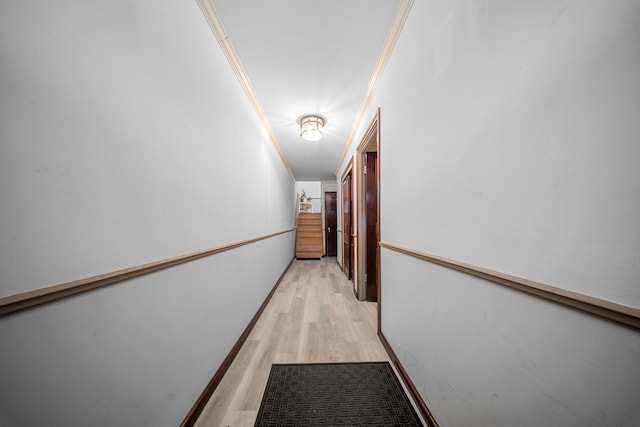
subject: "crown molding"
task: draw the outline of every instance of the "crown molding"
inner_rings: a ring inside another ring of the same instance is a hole
[[[255,91],[234,47],[231,42],[228,35],[225,30],[221,19],[216,10],[212,0],[196,0],[202,11],[213,33],[247,97],[260,119],[269,137],[280,157],[291,178],[295,181],[295,177],[277,139],[272,127],[269,122]]]
[[[399,4],[384,44],[379,56],[368,84],[358,112],[349,135],[346,141],[335,171],[335,175],[339,176],[340,169],[351,146],[356,133],[359,128],[372,97],[391,55],[415,0],[400,0]]]

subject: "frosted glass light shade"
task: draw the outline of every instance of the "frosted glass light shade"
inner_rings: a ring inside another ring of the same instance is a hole
[[[323,130],[326,120],[322,117],[318,115],[307,115],[299,118],[300,128],[300,136],[304,139],[308,141],[316,141],[320,140],[323,136]]]

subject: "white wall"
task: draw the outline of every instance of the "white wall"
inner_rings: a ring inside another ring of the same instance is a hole
[[[0,356],[0,421],[2,426],[177,426],[183,420],[291,259],[293,246],[292,233],[281,236],[78,296],[0,319],[0,336],[4,345]]]
[[[612,2],[549,1],[526,7],[507,2],[464,2],[439,8],[416,3],[386,80],[410,82],[394,86],[393,104],[387,104],[385,120],[390,134],[385,164],[387,177],[403,180],[404,185],[387,191],[387,207],[396,206],[413,196],[424,209],[408,209],[404,221],[388,221],[386,227],[399,243],[576,291],[640,307],[640,294],[636,285],[640,270],[637,258],[640,249],[640,179],[635,159],[640,158],[638,110],[640,60],[637,1],[620,0]],[[412,133],[412,127],[398,124],[420,120],[420,133]],[[411,93],[415,102],[401,113],[402,101]],[[443,16],[427,27],[433,18],[419,14]],[[427,223],[419,229],[412,227],[419,220]],[[402,141],[412,141],[408,150]],[[421,169],[414,172],[417,158]]]
[[[5,1],[0,4],[0,217],[0,297],[10,295],[293,228],[293,183],[228,65],[196,3],[144,2],[135,0],[93,3],[72,0],[62,7],[58,4],[27,1]],[[293,232],[265,241],[0,319],[0,425],[175,425],[180,422],[292,258]]]
[[[295,189],[294,200],[298,193],[302,196],[303,190],[307,197],[311,197],[312,213],[321,213],[322,211],[323,196],[322,191],[322,186],[320,181],[296,181],[295,185]]]
[[[638,332],[455,271],[383,249],[382,254],[382,329],[440,426],[558,426],[619,426],[636,427],[640,421],[640,338]]]
[[[381,106],[381,240],[640,308],[638,281],[640,274],[640,170],[636,164],[640,156],[640,49],[640,3],[630,0],[608,2],[553,0],[526,4],[494,0],[416,2],[365,118],[372,117]],[[640,336],[637,332],[383,249],[382,254],[382,329],[441,425],[637,426],[640,421]],[[365,122],[353,141],[362,138]]]
[[[321,183],[322,187],[323,199],[324,197],[324,193],[327,192],[336,192],[337,190],[337,184],[334,182],[324,181]]]

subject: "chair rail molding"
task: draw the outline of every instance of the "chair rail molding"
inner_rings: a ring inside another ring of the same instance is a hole
[[[561,288],[503,273],[466,263],[385,242],[380,242],[380,247],[410,256],[458,271],[550,301],[599,317],[609,320],[640,331],[640,309]]]
[[[85,292],[157,271],[247,245],[294,231],[294,229],[282,231],[258,237],[186,254],[145,264],[119,270],[73,281],[9,296],[0,299],[0,317],[79,294]]]

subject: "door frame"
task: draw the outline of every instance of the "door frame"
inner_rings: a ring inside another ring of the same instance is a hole
[[[353,210],[353,199],[354,193],[353,189],[354,179],[353,168],[355,159],[351,158],[341,177],[340,184],[340,212],[341,224],[340,222],[341,238],[339,244],[341,248],[342,256],[342,269],[349,280],[353,280],[354,288],[352,288],[357,297],[357,289],[355,286],[355,246],[356,242],[355,223],[356,219]],[[349,202],[350,230],[345,230],[344,211],[344,181],[350,176]],[[349,239],[350,245],[348,254],[345,250],[345,239]],[[349,262],[344,261],[348,258]]]
[[[324,202],[324,211],[325,237],[325,256],[337,256],[338,236],[338,220],[338,208],[337,191],[327,191],[323,193],[324,197],[323,204]],[[331,230],[327,220],[328,216],[327,201],[328,196],[333,199],[334,206],[335,220],[334,230]],[[333,240],[334,246],[334,254],[330,255],[329,252],[329,236],[334,236]]]
[[[364,168],[366,153],[374,151],[378,152],[376,166],[378,192],[377,193],[377,221],[376,230],[378,242],[376,244],[376,249],[378,253],[376,265],[377,273],[377,282],[375,288],[377,289],[378,313],[378,317],[380,314],[380,309],[379,305],[380,299],[380,250],[379,246],[380,236],[380,125],[380,109],[378,108],[375,115],[356,150],[356,196],[357,200],[356,225],[357,229],[355,234],[358,235],[356,249],[354,278],[358,300],[366,300],[366,281],[365,283],[367,247],[365,185],[365,175]]]

